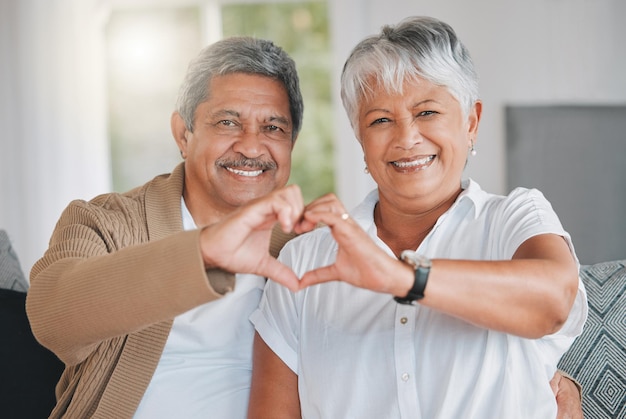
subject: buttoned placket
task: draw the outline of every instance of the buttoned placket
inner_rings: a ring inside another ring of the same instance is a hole
[[[401,418],[421,418],[415,375],[418,373],[416,367],[416,346],[415,341],[416,307],[409,305],[397,304],[395,317],[394,338],[394,356],[396,376],[397,394]]]
[[[422,419],[419,398],[418,397],[416,375],[418,374],[416,362],[416,357],[420,356],[416,339],[416,323],[419,307],[416,301],[413,305],[397,304],[395,317],[394,350],[394,355],[396,374],[397,393],[401,418],[413,418]],[[427,235],[417,249],[417,253],[427,254],[428,245],[437,231],[449,216],[458,206],[458,200],[443,214],[438,219],[432,229]]]

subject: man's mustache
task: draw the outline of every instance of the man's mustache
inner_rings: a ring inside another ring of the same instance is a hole
[[[217,159],[215,163],[217,166],[224,167],[245,167],[254,169],[267,170],[272,170],[277,168],[277,164],[272,160],[267,160],[256,158],[247,158],[243,157],[238,159],[226,158]]]

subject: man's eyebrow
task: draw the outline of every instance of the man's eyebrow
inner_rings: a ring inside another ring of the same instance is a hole
[[[223,109],[215,112],[211,114],[212,119],[213,118],[228,117],[235,117],[239,118],[240,116],[239,112],[232,110],[227,109]]]
[[[267,121],[270,122],[275,122],[289,126],[290,125],[290,121],[288,118],[281,116],[270,116]]]
[[[221,109],[210,114],[210,119],[229,118],[240,118],[241,114],[237,111],[229,109]],[[291,122],[289,118],[279,115],[273,115],[266,118],[265,122],[282,124],[287,126],[291,126]]]

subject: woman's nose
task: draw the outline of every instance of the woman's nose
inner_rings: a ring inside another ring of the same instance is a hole
[[[406,149],[410,149],[415,145],[420,143],[424,140],[419,126],[412,117],[410,119],[398,121],[395,137],[395,143],[400,147]]]

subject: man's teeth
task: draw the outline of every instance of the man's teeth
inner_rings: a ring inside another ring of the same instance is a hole
[[[400,162],[400,161],[393,162],[393,163],[396,167],[405,168],[420,166],[425,165],[432,161],[434,157],[436,156],[432,155],[425,158],[411,161],[404,161]]]
[[[249,170],[240,170],[229,167],[226,167],[227,170],[233,173],[241,176],[250,177],[255,177],[261,175],[263,172],[263,170],[253,170],[255,171]]]

